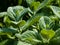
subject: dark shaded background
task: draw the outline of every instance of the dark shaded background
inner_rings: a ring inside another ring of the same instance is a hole
[[[9,6],[13,6],[20,5],[26,6],[25,5],[27,6],[25,0],[22,0],[21,4],[19,4],[19,0],[0,0],[0,12],[5,11],[6,11]]]
[[[2,11],[6,11],[9,6],[13,6],[18,5],[18,0],[0,0],[0,13]]]

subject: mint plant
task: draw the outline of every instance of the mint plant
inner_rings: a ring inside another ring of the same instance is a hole
[[[21,6],[16,6],[8,7],[7,11],[5,12],[0,12],[0,45],[59,45],[60,43],[60,7],[58,6],[54,6],[53,3],[54,5],[53,1],[55,0],[43,0],[45,1],[41,0],[42,1],[38,0],[39,1],[35,0],[30,1],[32,0],[25,0],[28,6],[27,7]],[[18,0],[21,1],[22,4],[22,0]],[[59,5],[59,1],[57,4]],[[56,0],[58,1],[60,0]],[[20,5],[20,2],[19,3]]]

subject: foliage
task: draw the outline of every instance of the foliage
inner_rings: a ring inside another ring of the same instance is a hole
[[[25,3],[28,4],[24,6],[23,4],[22,6],[23,1],[22,0],[18,0],[19,2],[17,3],[22,5],[18,6],[20,5],[14,6],[12,6],[8,7],[8,8],[6,12],[0,12],[0,45],[59,45],[60,43],[60,6],[59,8],[60,4],[60,0],[31,0],[33,1],[29,0],[25,0]]]

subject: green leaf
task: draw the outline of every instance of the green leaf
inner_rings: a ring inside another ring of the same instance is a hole
[[[44,0],[40,5],[40,2],[36,2],[35,0],[30,1],[32,0],[26,0],[27,4],[28,3],[32,8],[33,6],[34,12],[35,15],[36,13],[37,12],[42,8],[44,7],[52,1],[53,0]]]
[[[8,40],[3,40],[5,41],[0,42],[0,45],[5,45],[6,44]]]
[[[26,21],[24,20],[20,20],[19,22],[11,21],[11,23],[20,27],[22,27],[25,23],[26,25]]]
[[[10,7],[7,9],[8,15],[8,16],[14,20],[16,20],[17,16],[19,16],[22,12],[24,9],[24,7],[20,6],[16,6],[14,7]]]
[[[13,34],[18,32],[17,29],[9,28],[5,28],[7,27],[3,28],[0,28],[0,33],[3,33],[3,34],[7,33],[12,33]],[[1,35],[2,35],[2,34],[1,34]]]
[[[22,19],[21,18],[25,15],[25,13],[29,12],[33,13],[32,12],[29,8],[25,8],[19,15],[17,18],[18,21]]]
[[[14,18],[15,14],[13,11],[12,7],[9,7],[7,10],[8,16],[14,20],[15,20],[15,16]]]
[[[50,7],[55,15],[59,18],[60,18],[60,8],[56,6],[50,6]]]
[[[22,34],[16,34],[16,38],[17,37],[22,40],[30,43],[35,44],[40,42],[41,44],[41,41],[37,39],[38,34],[36,33],[38,32],[31,31],[27,31]]]
[[[39,6],[35,12],[34,12],[36,15],[36,11],[37,12],[48,4],[53,0],[44,0]]]
[[[0,23],[0,27],[3,27],[4,26],[3,23]]]
[[[30,12],[32,11],[28,8],[24,8],[23,6],[13,6],[15,7],[10,7],[7,9],[8,15],[12,20],[17,21],[21,20],[22,18],[25,14],[25,13]]]
[[[4,17],[4,21],[3,22],[6,24],[9,25],[9,26],[12,25],[13,26],[13,25],[16,25],[20,27],[23,26],[27,22],[25,20],[21,20],[17,22],[15,21],[10,20],[9,17],[7,16]],[[2,26],[1,24],[0,25]],[[13,25],[12,25],[13,24]]]
[[[60,43],[60,35],[59,37],[53,38],[51,41],[58,44]]]
[[[41,30],[42,39],[44,43],[49,43],[50,40],[55,36],[55,32],[52,30]]]
[[[40,4],[40,2],[33,2],[33,4],[32,2],[30,6],[33,11],[36,11],[38,8]]]
[[[25,42],[19,41],[18,41],[17,45],[32,45],[30,44]]]
[[[26,0],[26,2],[30,5],[34,2],[36,1],[34,0],[30,1],[32,0]]]
[[[52,30],[41,30],[41,33],[44,38],[49,39],[50,39],[55,36],[55,32]]]
[[[20,27],[24,26],[26,23],[26,22],[27,21],[23,20],[19,22],[18,25]]]
[[[53,39],[51,39],[51,42],[59,44],[60,42],[60,28],[55,31],[55,35]]]
[[[60,28],[56,30],[55,32],[55,34],[56,32],[55,37],[59,37],[60,35]]]
[[[57,0],[57,2],[60,8],[60,0]]]
[[[7,24],[7,23],[10,24],[11,22],[11,21],[8,16],[5,16],[3,22]]]
[[[0,14],[0,18],[6,16],[7,14],[7,12],[1,12]]]
[[[50,27],[50,23],[52,23],[51,19],[49,17],[45,16],[44,17],[42,16],[39,21],[39,24],[40,28],[45,29],[51,28]]]

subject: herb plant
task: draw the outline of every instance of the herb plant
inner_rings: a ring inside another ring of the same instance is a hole
[[[5,12],[0,12],[0,45],[59,45],[60,43],[60,0],[58,0],[55,2],[55,0],[25,0],[26,4],[27,2],[27,7],[21,6],[16,6],[8,7],[7,11]],[[54,6],[54,1],[56,4]],[[21,4],[20,1],[19,4]],[[56,5],[57,3],[57,7]]]

